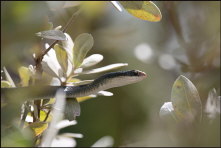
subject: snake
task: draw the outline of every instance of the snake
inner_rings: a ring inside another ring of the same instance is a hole
[[[86,84],[75,86],[46,86],[48,85],[40,86],[31,86],[23,87],[5,88],[1,88],[1,98],[6,96],[8,95],[12,95],[9,97],[15,98],[24,94],[23,101],[26,101],[27,99],[28,98],[32,100],[45,99],[53,98],[58,90],[61,89],[65,92],[67,98],[71,98],[74,97],[74,98],[87,96],[89,95],[96,94],[100,91],[106,90],[111,88],[118,87],[134,83],[141,81],[147,77],[146,73],[138,70],[130,70],[126,71],[120,71],[107,73],[97,78],[92,82],[88,84]]]

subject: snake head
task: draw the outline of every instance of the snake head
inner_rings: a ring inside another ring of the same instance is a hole
[[[128,71],[121,71],[108,73],[102,76],[96,80],[95,80],[93,84],[101,84],[103,90],[115,87],[118,87],[134,83],[141,81],[147,77],[146,73],[143,72],[138,70],[130,70]]]

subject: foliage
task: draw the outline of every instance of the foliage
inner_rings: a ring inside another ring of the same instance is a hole
[[[2,47],[2,67],[1,88],[26,87],[33,85],[77,86],[91,83],[98,74],[127,66],[143,69],[148,72],[149,79],[132,87],[119,88],[117,92],[113,88],[113,93],[108,91],[101,91],[96,94],[78,98],[65,98],[64,94],[58,92],[54,98],[35,100],[20,101],[20,95],[13,95],[8,99],[1,95],[1,112],[2,146],[21,146],[25,147],[42,146],[61,147],[90,146],[95,147],[104,146],[169,146],[220,146],[220,6],[219,2],[161,2],[141,1],[123,1],[99,2],[61,1],[49,2],[2,2]],[[101,99],[107,96],[112,96],[116,94],[114,99]],[[117,61],[127,61],[127,63],[114,63]]]

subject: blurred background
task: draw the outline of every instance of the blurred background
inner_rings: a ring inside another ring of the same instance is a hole
[[[91,33],[94,38],[95,44],[88,54],[89,55],[97,53],[104,55],[104,60],[95,67],[103,66],[114,63],[129,63],[127,67],[122,68],[122,70],[128,70],[137,69],[146,72],[148,76],[145,80],[139,83],[118,88],[114,88],[110,90],[115,95],[111,97],[99,97],[91,99],[81,103],[81,115],[77,119],[77,125],[63,129],[59,132],[71,132],[80,133],[84,135],[82,139],[77,139],[77,146],[91,146],[99,139],[104,136],[111,136],[114,140],[114,146],[220,146],[220,118],[219,116],[211,122],[205,122],[200,128],[200,138],[190,139],[184,136],[171,138],[171,132],[166,129],[159,116],[159,111],[164,102],[169,102],[173,83],[179,75],[183,75],[190,79],[198,89],[201,100],[204,108],[208,96],[208,92],[214,87],[220,96],[220,2],[199,2],[185,1],[169,2],[154,2],[162,12],[162,20],[159,22],[150,22],[141,20],[131,15],[126,11],[119,12],[110,2],[33,2],[4,2],[1,2],[1,70],[4,65],[13,77],[15,82],[19,82],[18,71],[17,71],[20,66],[34,65],[34,61],[32,56],[34,47],[42,44],[40,38],[34,34],[47,29],[48,22],[52,22],[55,27],[60,25],[64,26],[73,13],[77,10],[80,3],[83,3],[85,10],[77,19],[76,18],[66,32],[74,39],[78,35],[85,32]],[[91,79],[97,77],[102,74],[96,74],[82,77],[82,79]]]

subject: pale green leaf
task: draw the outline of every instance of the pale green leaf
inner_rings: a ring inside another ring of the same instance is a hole
[[[181,75],[176,80],[173,85],[171,95],[171,99],[177,119],[182,120],[188,121],[192,121],[196,119],[197,121],[201,121],[202,115],[202,106],[201,102],[200,97],[196,88],[192,82],[187,78],[186,77]]]
[[[10,82],[3,80],[1,82],[1,88],[9,88],[13,86],[11,85]]]
[[[103,72],[115,69],[120,68],[125,66],[129,66],[128,65],[127,63],[115,63],[117,64],[113,64],[98,68],[90,70],[83,71],[81,74],[90,74]]]
[[[77,37],[74,42],[73,57],[73,61],[74,67],[75,69],[79,67],[82,63],[84,59],[87,54],[87,53],[92,47],[94,43],[94,41],[92,35],[87,33],[83,33],[78,36]]]
[[[58,30],[46,30],[48,31],[44,31],[36,33],[36,35],[43,38],[57,40],[61,40],[62,41],[67,40],[66,36],[65,35],[62,31]]]
[[[161,20],[162,16],[160,11],[159,9],[153,2],[149,1],[119,1],[122,6],[132,15],[140,19],[153,22],[157,22]]]
[[[57,59],[63,70],[63,71],[67,72],[68,60],[67,51],[66,53],[65,49],[63,49],[60,45],[56,44],[54,47],[54,51],[55,49]]]
[[[12,86],[12,87],[16,87],[14,82],[8,72],[4,66],[3,69],[3,70],[5,74],[7,82],[8,80]]]
[[[94,54],[90,56],[84,59],[84,60],[80,67],[83,68],[90,67],[95,65],[103,60],[103,56],[99,54]]]
[[[30,75],[29,69],[26,67],[23,66],[18,69],[20,80],[21,78],[21,85],[24,86],[28,86],[29,85]]]

